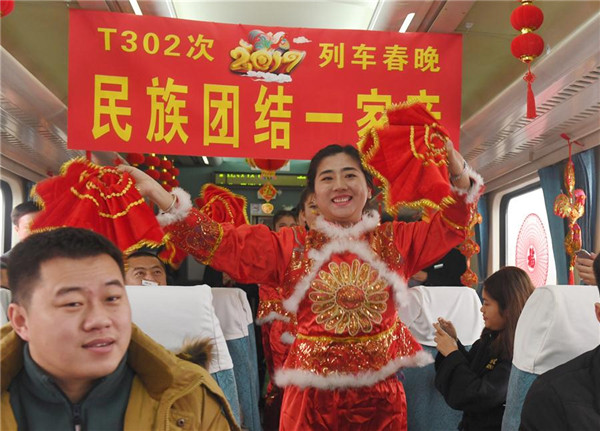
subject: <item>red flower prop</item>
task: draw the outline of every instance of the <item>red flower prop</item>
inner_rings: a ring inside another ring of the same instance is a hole
[[[156,248],[166,243],[166,238],[152,211],[134,186],[134,180],[126,173],[121,172],[113,167],[101,167],[79,157],[64,164],[59,175],[39,182],[32,191],[32,195],[43,209],[32,225],[32,231],[42,231],[66,226],[86,228],[103,235],[112,241],[127,255],[143,246]]]
[[[383,190],[383,197],[387,212],[396,218],[400,207],[441,209],[454,201],[450,194],[450,186],[447,165],[447,152],[445,146],[448,136],[446,129],[439,125],[423,103],[404,103],[392,107],[386,112],[384,118],[385,126],[381,128],[372,128],[361,140],[358,145],[363,165],[379,182]]]
[[[244,224],[249,224],[246,208],[247,202],[245,197],[231,192],[229,189],[208,183],[203,186],[198,197],[194,201],[199,210],[215,221],[221,223],[231,223],[237,226]]]
[[[523,79],[527,82],[527,118],[532,119],[536,117],[536,113],[535,98],[532,89],[532,84],[535,80],[535,76],[531,71],[531,62],[536,58],[542,54],[544,47],[544,42],[542,38],[533,32],[542,25],[544,16],[541,10],[532,4],[534,0],[521,0],[521,5],[512,12],[510,20],[512,25],[516,30],[522,33],[515,37],[511,44],[511,53],[517,58],[528,65],[528,71]]]
[[[564,183],[567,193],[562,193],[557,196],[554,203],[554,211],[555,215],[568,220],[568,232],[564,241],[566,253],[570,256],[569,267],[569,284],[574,284],[574,274],[575,252],[581,249],[582,243],[580,226],[575,222],[584,215],[586,197],[585,192],[580,189],[575,189],[575,176],[574,165],[572,161],[572,143],[582,146],[579,142],[572,141],[565,133],[560,136],[568,142],[569,152],[569,158],[564,173]]]

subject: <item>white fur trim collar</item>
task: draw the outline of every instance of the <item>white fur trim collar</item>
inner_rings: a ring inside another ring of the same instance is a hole
[[[357,223],[350,227],[344,227],[337,224],[326,221],[322,215],[318,216],[315,222],[315,227],[317,231],[319,231],[330,238],[346,238],[350,237],[355,238],[359,238],[363,233],[372,231],[376,228],[380,221],[380,215],[375,211],[369,211],[364,213],[361,220]]]
[[[170,193],[177,197],[177,202],[174,207],[167,213],[160,212],[157,216],[158,223],[163,227],[185,219],[192,207],[192,204],[190,194],[178,187],[172,189]]]
[[[396,372],[398,369],[408,367],[422,367],[427,365],[433,363],[433,358],[430,353],[424,351],[420,351],[411,356],[405,356],[399,357],[389,362],[379,370],[373,371],[366,371],[354,374],[348,373],[332,373],[328,375],[318,375],[312,372],[306,370],[288,369],[282,369],[276,370],[274,379],[277,386],[283,387],[291,385],[297,386],[301,388],[312,387],[329,390],[340,388],[358,387],[371,386],[385,379]]]
[[[270,311],[266,316],[259,318],[256,319],[255,322],[258,326],[262,326],[263,324],[271,322],[275,320],[279,320],[287,323],[288,322],[290,321],[290,318],[274,311]]]
[[[473,180],[473,184],[467,190],[458,188],[452,185],[451,186],[451,190],[456,193],[460,196],[464,196],[466,193],[466,202],[470,204],[474,203],[482,193],[482,188],[484,185],[484,180],[471,166],[467,165],[466,168],[466,172],[471,179]]]

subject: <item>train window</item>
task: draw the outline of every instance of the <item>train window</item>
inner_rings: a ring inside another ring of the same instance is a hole
[[[11,248],[12,227],[10,215],[12,208],[12,192],[9,185],[6,181],[2,180],[0,182],[0,217],[1,239],[0,241],[2,249],[3,254]]]
[[[556,284],[557,280],[555,263],[551,238],[543,192],[539,183],[506,195],[502,200],[501,207],[504,222],[501,231],[502,245],[501,264],[517,266],[525,270],[530,276],[536,287],[549,284]]]

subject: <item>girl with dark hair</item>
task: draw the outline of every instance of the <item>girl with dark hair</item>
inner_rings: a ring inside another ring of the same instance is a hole
[[[518,319],[528,298],[534,290],[534,286],[526,272],[519,268],[509,266],[501,269],[493,274],[484,281],[482,311],[485,326],[480,339],[467,351],[457,338],[456,331],[452,323],[441,318],[434,325],[436,332],[435,339],[439,352],[435,362],[436,373],[435,384],[450,407],[464,412],[462,421],[459,426],[459,430],[500,430],[506,397],[513,353],[514,338]]]
[[[395,430],[406,430],[406,402],[403,386],[394,373],[402,367],[424,365],[432,361],[398,317],[397,310],[406,293],[406,279],[420,269],[430,265],[463,240],[480,190],[481,180],[448,141],[445,150],[453,187],[451,203],[441,212],[436,213],[429,222],[404,223],[398,222],[380,223],[379,213],[363,211],[374,190],[371,175],[363,168],[358,150],[351,146],[330,145],[322,149],[313,157],[308,172],[308,188],[313,193],[320,215],[308,232],[302,225],[272,233],[266,226],[218,224],[192,208],[187,195],[179,188],[170,193],[140,171],[130,167],[119,167],[133,175],[141,194],[150,198],[166,212],[158,217],[177,245],[200,260],[228,273],[238,281],[281,285],[284,299],[283,306],[297,316],[297,332],[283,367],[275,372],[275,383],[285,388],[281,413],[280,430]]]

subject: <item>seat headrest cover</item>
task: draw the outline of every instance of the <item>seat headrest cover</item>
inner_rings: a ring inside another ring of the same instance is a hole
[[[569,286],[545,286],[537,288],[527,301],[518,322],[515,337],[513,364],[520,370],[536,374],[541,374],[580,355],[585,352],[594,348],[600,344],[600,324],[597,320],[594,311],[594,303],[599,302],[600,298],[597,286],[588,286],[573,285]]]
[[[211,288],[205,284],[200,286],[127,286],[127,291],[132,311],[132,320],[137,325],[147,334],[170,351],[179,351],[187,338],[209,338],[213,340],[213,349],[208,371],[211,373],[234,368],[219,321],[213,308]]]
[[[473,289],[466,287],[416,286],[408,289],[408,304],[397,311],[401,320],[407,325],[417,341],[421,344],[435,347],[433,323],[440,317],[453,322],[459,338],[464,345],[470,345],[479,339],[484,326],[482,316],[480,311],[481,303],[477,294]]]
[[[242,289],[236,288],[212,288],[213,300],[213,304],[216,314],[219,319],[226,340],[230,340],[242,338],[248,335],[248,325],[253,322],[251,309],[246,294]]]

